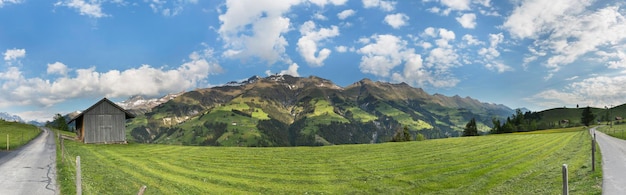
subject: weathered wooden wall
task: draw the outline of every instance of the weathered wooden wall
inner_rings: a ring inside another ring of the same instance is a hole
[[[106,102],[101,102],[86,113],[84,113],[84,129],[85,127],[84,143],[105,143],[126,142],[125,112]]]

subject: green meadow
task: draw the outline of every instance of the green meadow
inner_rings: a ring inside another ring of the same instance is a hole
[[[9,122],[0,120],[0,150],[7,150],[7,136],[8,138],[9,146],[9,150],[12,150],[26,144],[42,132],[35,126],[16,122]]]
[[[75,194],[74,177],[74,156],[81,156],[83,194],[136,194],[142,185],[147,185],[146,194],[561,194],[561,165],[567,163],[569,167],[569,186],[571,194],[601,194],[601,168],[592,173],[590,158],[591,139],[588,132],[581,128],[570,128],[523,134],[507,134],[488,136],[453,138],[397,143],[346,145],[315,147],[283,147],[261,148],[239,147],[201,147],[146,144],[110,145],[88,145],[65,140],[67,161],[59,163],[59,181],[63,194]],[[601,162],[599,152],[597,162]]]

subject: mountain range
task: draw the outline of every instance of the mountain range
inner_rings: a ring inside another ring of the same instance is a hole
[[[7,121],[16,122],[24,122],[24,121],[21,117],[17,115],[13,115],[5,112],[0,112],[0,119]]]
[[[449,96],[438,94],[431,95],[419,88],[412,87],[405,83],[395,84],[364,79],[345,87],[340,87],[329,80],[313,76],[307,77],[294,77],[287,75],[274,75],[263,78],[255,76],[240,82],[230,82],[221,86],[196,90],[170,95],[160,101],[146,100],[140,97],[133,97],[119,105],[138,115],[128,123],[129,136],[134,142],[194,145],[254,146],[283,146],[322,145],[388,142],[395,132],[406,127],[414,137],[419,133],[430,139],[455,136],[459,136],[463,128],[468,121],[475,117],[480,130],[487,131],[493,117],[503,119],[515,113],[513,109],[500,104],[484,103],[469,97]]]

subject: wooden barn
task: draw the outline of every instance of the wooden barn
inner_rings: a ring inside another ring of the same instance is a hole
[[[116,104],[106,98],[104,98],[98,102],[70,120],[69,123],[75,122],[76,131],[79,139],[85,143],[126,143],[126,119],[134,118],[134,115],[128,112]]]

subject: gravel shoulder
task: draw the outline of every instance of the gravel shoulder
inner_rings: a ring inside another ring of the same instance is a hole
[[[615,138],[598,131],[597,132],[594,127],[591,132],[595,132],[597,142],[600,148],[602,155],[603,187],[602,185],[603,194],[611,195],[616,194],[626,194],[626,140]]]
[[[8,152],[4,152],[0,158],[0,179],[0,194],[6,195],[17,194],[58,194],[56,179],[56,148],[54,135],[52,131],[46,128],[42,128],[43,132],[37,137],[27,144],[16,150]]]

